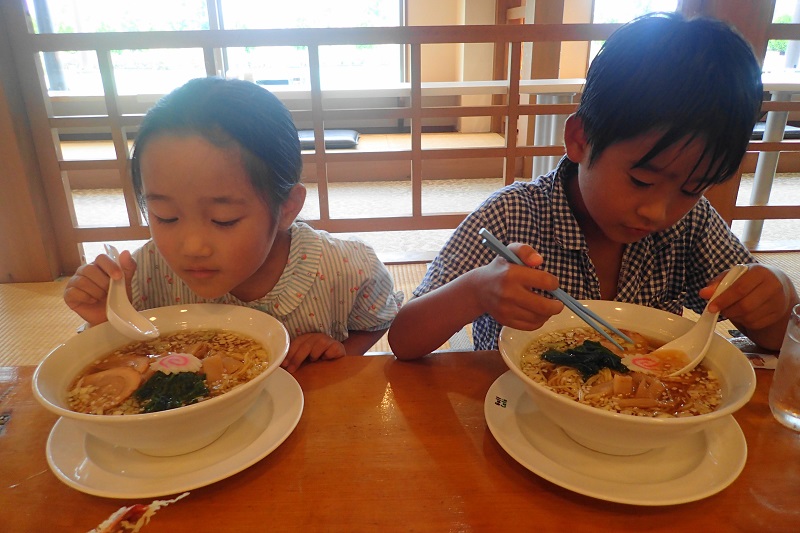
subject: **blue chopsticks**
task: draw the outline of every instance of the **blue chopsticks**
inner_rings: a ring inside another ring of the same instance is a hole
[[[632,339],[610,324],[595,313],[581,304],[560,288],[559,288],[553,291],[549,291],[552,295],[562,302],[590,326],[620,349],[625,350],[622,346],[595,322],[595,320],[628,342],[633,343]],[[522,266],[526,266],[522,261],[501,242],[484,227],[478,232],[482,239],[481,243],[501,256],[508,261]]]

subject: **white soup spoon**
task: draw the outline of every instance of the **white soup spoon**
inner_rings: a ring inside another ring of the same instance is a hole
[[[108,320],[117,331],[128,337],[138,340],[148,340],[158,338],[159,332],[155,325],[138,312],[129,301],[126,289],[124,277],[118,280],[111,278],[107,298],[106,312]],[[105,244],[106,253],[119,265],[119,253],[113,245]]]
[[[642,356],[625,357],[623,362],[632,370],[661,375],[669,377],[681,375],[694,369],[704,358],[710,346],[716,327],[719,312],[708,312],[708,305],[747,271],[747,266],[739,264],[732,267],[721,281],[714,292],[700,317],[688,332],[665,344],[649,354]],[[677,371],[671,371],[676,365],[682,365]]]

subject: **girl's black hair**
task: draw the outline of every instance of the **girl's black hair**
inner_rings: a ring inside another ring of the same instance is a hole
[[[708,169],[694,190],[699,191],[708,186],[725,181],[737,171],[759,116],[763,95],[760,67],[749,44],[739,33],[721,21],[705,18],[686,19],[677,13],[652,13],[636,19],[618,29],[604,44],[590,66],[577,114],[582,121],[586,138],[591,147],[590,166],[611,144],[654,131],[663,133],[660,139],[636,165],[641,166],[677,142],[699,140],[706,145],[696,164],[695,171],[702,164]]]
[[[242,163],[254,187],[277,217],[277,210],[288,197],[290,191],[300,180],[302,161],[298,134],[290,113],[280,100],[267,90],[253,83],[241,80],[230,80],[210,77],[191,80],[162,98],[147,113],[137,133],[131,163],[131,172],[134,189],[140,209],[147,214],[141,174],[141,158],[151,141],[161,135],[199,135],[214,145],[222,148],[237,147],[241,153]]]

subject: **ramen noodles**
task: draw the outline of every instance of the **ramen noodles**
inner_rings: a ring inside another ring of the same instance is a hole
[[[68,392],[68,405],[74,411],[92,414],[138,414],[169,409],[203,401],[220,395],[241,384],[248,382],[269,367],[269,357],[265,348],[255,340],[239,333],[217,330],[187,330],[163,336],[154,340],[132,342],[103,356],[83,370],[72,383]]]
[[[645,417],[681,417],[698,415],[713,411],[721,404],[721,390],[719,382],[712,372],[700,364],[693,371],[674,377],[629,370],[622,362],[640,354],[651,353],[659,344],[634,332],[624,331],[635,343],[622,343],[626,351],[622,352],[589,327],[556,331],[545,334],[533,341],[526,349],[520,360],[520,367],[527,376],[557,393],[589,406],[616,412]],[[573,355],[601,351],[615,359],[597,369],[572,364]],[[560,363],[550,362],[546,359],[556,360]]]

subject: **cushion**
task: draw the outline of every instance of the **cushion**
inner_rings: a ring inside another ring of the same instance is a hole
[[[358,145],[359,134],[356,130],[338,129],[326,129],[324,132],[324,143],[326,149],[341,149],[354,148]],[[299,130],[298,135],[300,140],[301,148],[305,150],[314,149],[314,145],[315,139],[313,130]]]

